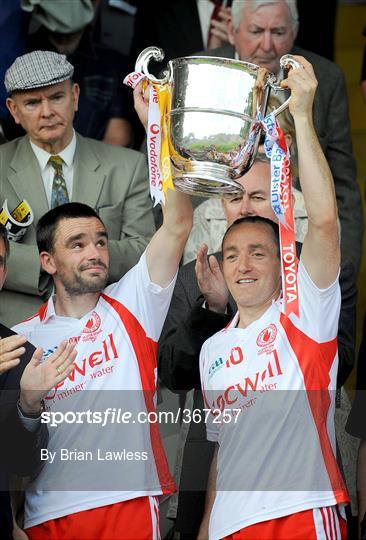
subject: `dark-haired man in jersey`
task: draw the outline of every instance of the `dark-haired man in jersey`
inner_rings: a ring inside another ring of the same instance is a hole
[[[157,496],[174,490],[155,419],[156,359],[157,343],[170,301],[180,258],[192,224],[192,209],[189,197],[179,192],[170,192],[164,210],[164,222],[152,239],[140,260],[120,281],[107,286],[109,260],[107,231],[101,219],[91,207],[78,203],[69,203],[52,209],[39,220],[37,227],[37,241],[42,267],[53,279],[56,293],[34,316],[17,326],[16,330],[25,334],[32,343],[43,346],[48,356],[65,339],[76,344],[77,355],[72,373],[46,396],[46,419],[49,425],[50,439],[43,472],[26,491],[25,528],[30,539],[125,539],[136,538],[149,540],[159,537]],[[133,92],[143,123],[147,120],[147,111],[140,86]]]

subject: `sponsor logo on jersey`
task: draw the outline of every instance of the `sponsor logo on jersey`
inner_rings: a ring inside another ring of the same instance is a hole
[[[222,368],[224,367],[224,362],[222,357],[221,357],[217,359],[213,361],[213,362],[209,368],[208,375],[209,379],[211,379],[214,374]]]
[[[267,383],[272,379],[276,380],[277,377],[283,375],[282,368],[276,351],[273,351],[273,358],[268,363],[266,367],[252,375],[244,377],[240,381],[229,386],[214,399],[209,403],[207,399],[208,393],[204,395],[205,402],[208,407],[214,410],[217,409],[221,411],[238,402],[238,404],[244,399],[250,397],[250,394],[266,390]]]
[[[100,329],[101,325],[101,319],[97,312],[93,311],[82,332],[81,340],[84,342],[89,341],[94,343],[98,335],[103,331]]]
[[[82,331],[81,335],[68,338],[69,343],[79,343],[79,341],[85,342],[89,341],[93,343],[95,342],[98,336],[102,332],[101,325],[101,319],[97,312],[93,311],[83,330]]]
[[[208,375],[209,379],[223,367],[229,368],[232,366],[236,366],[244,361],[244,354],[242,349],[239,345],[231,349],[229,357],[225,362],[222,357],[221,357],[213,361],[209,368]]]
[[[99,315],[98,315],[96,311],[93,311],[91,317],[86,324],[82,332],[88,334],[96,332],[99,328],[101,324],[101,320]]]
[[[102,331],[100,327],[102,322],[97,312],[94,310],[84,328],[80,336],[74,336],[69,338],[69,343],[79,343],[79,341],[91,341],[93,344],[94,342]]]
[[[99,345],[99,349],[91,352],[84,358],[78,358],[73,363],[73,369],[66,379],[54,387],[45,398],[46,400],[50,400],[54,399],[58,389],[64,386],[65,382],[70,381],[73,383],[82,381],[86,378],[95,378],[93,371],[96,366],[98,366],[97,370],[102,370],[103,367],[108,365],[119,358],[117,348],[114,341],[113,335],[111,332]],[[47,351],[51,353],[53,351]]]
[[[275,341],[277,334],[277,328],[275,324],[270,324],[270,325],[260,332],[257,338],[256,342],[258,346],[263,347],[267,346],[271,344]]]

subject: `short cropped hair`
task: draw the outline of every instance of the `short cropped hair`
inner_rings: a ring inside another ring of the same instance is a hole
[[[273,234],[273,235],[277,249],[277,255],[280,260],[280,246],[279,231],[279,227],[277,223],[268,218],[263,217],[259,216],[247,216],[238,219],[233,222],[227,229],[223,237],[221,249],[223,253],[224,245],[225,241],[228,234],[235,228],[243,224],[260,223],[264,224],[265,226],[269,227]]]
[[[278,0],[233,0],[231,8],[231,13],[234,30],[238,30],[240,24],[242,13],[243,8],[249,5],[251,9],[251,11],[255,11],[262,6],[270,4],[278,3]],[[298,24],[299,18],[298,13],[297,4],[296,0],[283,0],[288,6],[290,11],[292,24],[293,28]]]
[[[94,209],[85,204],[76,202],[71,202],[56,207],[50,210],[39,219],[36,230],[37,246],[40,253],[44,251],[51,253],[54,251],[55,235],[58,223],[64,219],[83,218],[97,218],[102,224],[104,227],[104,223]]]
[[[9,247],[9,243],[8,234],[6,227],[1,223],[0,224],[0,241],[2,238],[5,246],[5,259],[4,263],[6,264],[6,259],[8,258],[10,249]]]

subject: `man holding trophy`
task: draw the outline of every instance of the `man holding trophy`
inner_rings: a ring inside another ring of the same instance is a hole
[[[314,98],[313,109],[313,122],[316,133],[332,173],[338,206],[338,210],[341,227],[341,250],[342,258],[341,275],[342,307],[339,331],[342,337],[342,378],[341,385],[345,382],[353,367],[355,359],[356,335],[355,325],[357,294],[356,285],[361,256],[363,225],[362,204],[356,174],[356,166],[352,151],[347,94],[344,75],[337,65],[325,58],[294,45],[300,23],[296,0],[234,0],[232,4],[232,16],[228,24],[229,44],[211,51],[205,50],[204,54],[230,58],[235,58],[263,66],[276,74],[281,71],[280,60],[281,56],[288,53],[305,57],[312,64],[318,83],[318,89]],[[316,9],[313,17],[317,16]]]
[[[256,216],[238,220],[228,229],[223,241],[223,273],[228,287],[238,307],[238,312],[229,326],[206,341],[200,354],[200,372],[205,405],[211,411],[207,418],[207,437],[217,445],[211,469],[206,502],[206,511],[201,530],[202,539],[209,521],[209,539],[228,538],[238,540],[262,538],[323,538],[330,529],[334,538],[346,538],[346,524],[342,511],[349,498],[335,458],[334,412],[337,366],[337,333],[340,304],[339,275],[340,256],[336,203],[332,176],[314,131],[312,119],[312,104],[317,85],[312,67],[304,58],[296,57],[303,69],[292,70],[282,85],[291,89],[290,111],[294,117],[299,157],[299,175],[308,215],[309,229],[303,244],[298,273],[299,314],[285,314],[281,292],[278,229],[271,221]]]
[[[309,221],[298,270],[294,246],[285,239],[292,222],[283,223],[284,217],[275,204],[276,162],[272,154],[272,206],[280,222],[279,228],[272,220],[254,216],[234,221],[223,239],[223,272],[227,286],[237,305],[238,312],[230,324],[205,342],[200,355],[200,371],[208,439],[216,443],[207,492],[206,509],[199,536],[216,540],[223,538],[238,540],[264,538],[323,538],[331,531],[334,538],[347,538],[344,511],[348,496],[336,459],[334,427],[335,390],[338,363],[337,336],[341,296],[338,282],[340,262],[340,252],[336,202],[333,178],[314,129],[312,111],[317,82],[312,66],[305,58],[297,56],[288,77],[280,86],[291,90],[290,111],[294,119],[298,147],[299,175]],[[201,178],[209,184],[209,173],[217,172],[215,190],[219,179],[223,180],[223,191],[228,189],[229,177],[219,166],[224,150],[220,140],[214,152],[210,146],[203,154],[204,138],[199,151],[197,142],[189,144],[187,136],[184,146],[177,143],[178,136],[194,122],[189,115],[198,112],[190,102],[193,95],[189,70],[184,79],[188,89],[179,106],[186,116],[179,124],[178,98],[181,94],[178,79],[184,62],[177,60],[170,64],[176,86],[172,97],[171,128],[174,150],[172,160],[178,170],[174,172],[176,185],[187,191],[210,191]],[[256,126],[252,124],[243,148],[237,151],[234,161],[245,160],[245,152],[255,152]],[[258,82],[264,75],[259,68],[250,103],[257,98],[263,88]],[[267,147],[276,137],[266,117],[262,123],[267,126]],[[188,164],[186,160],[195,152],[207,161]],[[290,195],[283,190],[279,197],[288,210]],[[201,256],[197,263],[197,271],[201,273],[208,262]],[[198,114],[209,112],[211,96],[205,95],[207,107]],[[137,87],[134,98],[142,100],[141,88]],[[239,96],[239,88],[230,85],[232,95]],[[218,59],[218,65],[227,67],[229,61]],[[226,115],[232,103],[228,92]],[[186,64],[200,61],[186,58]],[[209,68],[205,68],[207,80],[210,76]],[[281,184],[286,173],[281,169]]]

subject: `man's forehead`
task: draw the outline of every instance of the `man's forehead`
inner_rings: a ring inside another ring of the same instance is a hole
[[[233,227],[226,235],[224,245],[224,249],[228,249],[231,246],[236,245],[242,247],[253,244],[272,244],[274,240],[274,233],[269,224],[260,221],[254,222],[245,221]]]
[[[270,21],[274,26],[287,25],[291,23],[291,11],[286,1],[278,1],[276,2],[270,2],[258,5],[257,7],[254,2],[252,7],[250,1],[245,8],[244,6],[243,13],[245,10],[245,17],[241,18],[249,23],[262,24],[268,21],[268,17],[270,17]]]
[[[261,162],[256,162],[252,167],[247,174],[240,178],[239,181],[243,188],[244,192],[250,193],[256,191],[260,191],[268,193],[270,190],[270,167],[269,163]]]
[[[106,233],[106,229],[99,219],[91,216],[92,217],[65,218],[60,220],[58,224],[56,232],[56,236],[61,240],[66,241],[71,237],[77,235],[81,235],[94,236],[95,234]]]
[[[70,80],[66,80],[59,83],[48,86],[37,88],[35,89],[18,91],[14,93],[15,97],[19,96],[23,99],[32,98],[51,95],[60,91],[64,91],[68,87],[70,86]]]

